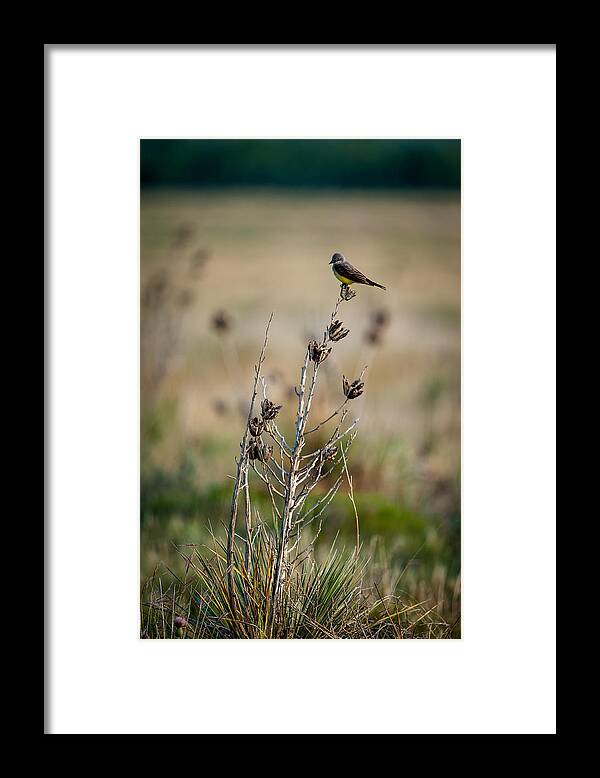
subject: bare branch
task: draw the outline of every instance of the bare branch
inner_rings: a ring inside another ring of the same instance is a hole
[[[327,507],[337,492],[343,476],[340,474],[333,485],[323,497],[319,498],[313,507],[309,509],[296,520],[295,524],[302,523],[307,525],[314,520],[315,516],[309,519],[308,518],[312,513],[320,508],[324,504],[323,511]],[[317,516],[322,512],[321,510]]]
[[[306,435],[310,434],[316,431],[325,424],[339,414],[344,407],[348,401],[347,397],[342,404],[328,417],[323,421],[313,428],[305,432],[305,436]]]
[[[356,526],[356,540],[355,555],[358,555],[360,544],[360,533],[358,512],[354,498],[353,485],[352,477],[349,473],[345,454],[343,446],[341,448],[344,467],[345,472],[349,487],[349,495],[354,511]]]
[[[347,400],[330,416],[307,433],[306,429],[316,388],[320,363],[326,359],[332,348],[327,347],[331,325],[336,319],[337,312],[342,301],[352,297],[344,295],[344,288],[342,284],[331,318],[324,331],[321,346],[315,340],[308,344],[300,374],[300,383],[294,388],[298,399],[293,443],[291,449],[274,425],[267,430],[277,444],[280,451],[282,477],[285,485],[273,581],[270,610],[268,618],[269,629],[272,630],[274,612],[277,607],[279,589],[282,577],[288,568],[286,560],[289,552],[297,547],[300,541],[301,521],[294,522],[294,515],[303,504],[307,496],[320,480],[329,475],[340,462],[339,457],[329,469],[328,464],[332,459],[327,449],[331,442],[350,436],[347,442],[342,442],[341,447],[349,447],[354,439],[352,431],[358,420],[341,434],[340,430],[347,412],[344,408]],[[341,413],[339,422],[326,446],[306,456],[302,454],[306,435],[313,432]],[[292,528],[297,528],[297,534],[291,548],[289,542]],[[309,361],[313,361],[313,368],[309,380],[307,374]],[[339,326],[336,322],[336,329],[331,340],[332,344],[336,341]],[[284,454],[289,461],[289,470],[284,470]],[[305,458],[309,462],[301,469],[301,463]],[[265,471],[265,481],[273,487]],[[339,478],[330,499],[339,486]],[[263,381],[263,391],[267,391]]]
[[[360,419],[356,419],[343,433],[338,434],[329,441],[329,446],[337,443],[350,433],[355,429]]]
[[[250,462],[251,466],[253,470],[256,474],[267,486],[272,488],[273,491],[281,497],[284,498],[284,494],[283,494],[276,489],[272,485],[266,476],[259,472],[254,463],[255,462]]]
[[[279,484],[285,488],[286,484],[285,483],[271,467],[268,463],[263,463],[263,467],[268,471]],[[284,471],[284,478],[287,473],[287,471]]]
[[[285,454],[288,459],[290,459],[290,455],[292,451],[281,432],[278,429],[275,424],[271,422],[266,425],[266,431],[272,439],[277,445]]]
[[[247,476],[248,456],[247,445],[250,421],[252,417],[258,386],[261,368],[265,358],[270,326],[273,319],[273,313],[271,313],[265,331],[265,335],[258,362],[255,366],[255,376],[252,395],[244,434],[240,444],[241,454],[237,468],[235,483],[231,501],[230,518],[227,545],[228,591],[231,603],[233,601],[232,557],[238,506],[239,492],[244,479],[244,472]]]

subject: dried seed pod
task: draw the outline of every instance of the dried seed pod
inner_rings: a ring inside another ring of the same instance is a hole
[[[371,313],[371,318],[372,322],[375,327],[382,327],[388,324],[390,316],[388,311],[384,309],[377,309]]]
[[[264,444],[258,439],[253,439],[248,446],[248,455],[250,460],[253,461],[257,460],[263,462],[268,462],[272,455],[273,451],[273,446]]]
[[[228,406],[226,402],[220,398],[218,398],[213,401],[213,408],[215,412],[219,415],[223,416],[227,414],[229,410]]]
[[[210,256],[210,252],[204,248],[200,248],[195,251],[190,258],[190,265],[193,270],[197,270],[201,269],[208,260]]]
[[[328,328],[328,332],[330,336],[335,333],[342,328],[342,322],[338,320],[333,320],[335,321],[332,321]]]
[[[232,320],[230,315],[225,310],[221,310],[216,312],[212,318],[211,323],[214,330],[219,334],[224,333],[230,330],[232,326]]]
[[[368,330],[365,334],[365,340],[372,345],[376,345],[380,343],[382,336],[381,329],[375,327]]]
[[[331,352],[331,347],[328,348],[322,344],[317,343],[315,340],[311,340],[308,345],[309,352],[309,356],[312,361],[318,364],[326,360]]]
[[[248,455],[250,460],[253,461],[261,458],[261,445],[259,441],[254,438],[250,443],[248,447]]]
[[[343,391],[345,396],[349,399],[354,399],[358,397],[363,393],[364,389],[364,383],[360,379],[356,379],[349,383],[345,376],[343,376]]]
[[[274,419],[282,408],[282,405],[277,405],[270,401],[269,399],[265,398],[261,404],[261,414],[264,421],[266,421]]]
[[[356,292],[352,291],[349,285],[343,284],[342,283],[340,292],[340,296],[343,300],[347,301],[351,299],[356,296]]]
[[[331,461],[336,458],[337,452],[337,447],[333,446],[328,446],[321,450],[321,457],[323,461]]]
[[[142,301],[145,306],[152,308],[163,306],[170,291],[170,282],[168,272],[163,268],[152,276],[145,286],[142,295]]]
[[[177,304],[182,308],[186,308],[190,306],[194,301],[194,295],[191,290],[186,288],[180,291],[177,298]]]
[[[250,420],[249,425],[249,430],[252,436],[257,437],[263,432],[264,428],[264,419],[257,417],[255,417]]]
[[[335,320],[328,328],[328,337],[330,341],[336,342],[346,337],[349,333],[349,329],[344,329],[342,324],[339,320]]]
[[[371,322],[370,326],[365,333],[365,340],[372,345],[377,345],[381,343],[383,338],[383,333],[389,322],[389,313],[384,309],[377,309],[370,314]]]
[[[184,223],[177,226],[173,239],[173,248],[180,248],[186,245],[192,238],[195,232],[195,226],[190,223]]]

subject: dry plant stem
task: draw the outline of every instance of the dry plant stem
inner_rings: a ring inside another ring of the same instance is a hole
[[[295,509],[299,508],[303,504],[310,493],[316,486],[321,479],[327,477],[333,473],[342,460],[342,457],[338,457],[327,471],[323,473],[324,462],[320,463],[318,471],[309,484],[305,485],[295,502]],[[346,453],[354,440],[356,433],[348,440],[346,447]],[[342,454],[344,454],[343,447],[342,445]]]
[[[360,545],[360,533],[358,512],[354,498],[353,485],[352,477],[349,473],[347,463],[345,452],[342,445],[341,449],[344,469],[349,487],[349,497],[353,507],[356,525],[356,537],[355,556],[358,556]]]
[[[302,459],[309,459],[315,457],[320,454],[321,450],[328,447],[337,442],[353,431],[360,419],[359,418],[355,419],[351,426],[346,429],[343,433],[339,433],[348,413],[348,409],[343,409],[339,422],[325,445],[308,454],[303,455]],[[342,409],[345,404],[345,401],[341,407]],[[324,424],[325,422],[320,423]]]
[[[314,360],[310,381],[307,390],[307,375],[311,348],[307,348],[301,372],[299,385],[296,389],[298,400],[295,429],[294,441],[288,456],[290,464],[287,475],[284,500],[278,545],[269,618],[271,629],[282,578],[282,573],[288,548],[288,542],[293,520],[294,511],[302,504],[309,490],[306,485],[297,497],[297,489],[304,479],[300,477],[300,467],[306,432],[306,427],[318,378],[319,362]],[[334,321],[342,299],[341,293],[332,312],[330,322]],[[328,325],[323,333],[322,346],[326,345],[328,337]],[[319,479],[323,464],[321,463],[315,482]]]
[[[265,332],[264,342],[255,370],[253,390],[234,480],[224,572],[226,579],[224,593],[232,617],[242,623],[242,610],[253,601],[253,594],[246,594],[254,575],[253,566],[259,546],[261,542],[261,516],[256,512],[256,528],[253,523],[249,478],[250,467],[266,486],[271,500],[275,533],[268,541],[270,559],[264,593],[268,610],[260,620],[261,637],[278,637],[281,629],[280,613],[285,614],[288,606],[287,589],[289,575],[304,552],[300,544],[303,526],[318,522],[317,538],[321,530],[326,510],[346,475],[355,512],[357,531],[357,554],[360,541],[358,517],[345,455],[356,436],[357,419],[348,426],[344,425],[348,412],[347,403],[363,393],[359,380],[349,382],[344,375],[342,388],[346,397],[337,409],[312,429],[308,423],[316,391],[320,365],[331,354],[332,346],[349,333],[335,317],[342,301],[350,298],[345,295],[343,286],[320,343],[312,339],[307,346],[300,372],[300,381],[296,388],[297,404],[293,441],[288,443],[273,420],[282,406],[276,406],[267,398],[266,383],[261,375],[273,314],[269,319]],[[308,435],[335,418],[336,423],[327,443],[309,454],[302,455]],[[236,523],[240,490],[244,497],[246,544],[242,554],[236,545]],[[332,487],[307,508],[306,501],[312,491],[336,470],[339,474]],[[261,407],[262,420],[253,417],[255,403],[261,382],[264,401]],[[243,592],[244,605],[237,604],[236,575]],[[262,432],[270,436],[274,445],[266,446],[260,438]],[[290,554],[295,551],[295,560]]]
[[[340,413],[348,401],[347,397],[342,404],[328,417],[317,425],[311,429],[306,431],[305,434],[306,435],[310,434],[316,431],[321,427]]]
[[[256,399],[261,370],[265,357],[269,331],[273,316],[271,312],[266,328],[264,340],[258,362],[255,366],[255,375],[252,395],[245,430],[240,446],[240,456],[237,462],[237,468],[231,504],[229,528],[227,540],[227,548],[226,552],[227,562],[228,590],[230,600],[233,608],[233,591],[232,556],[238,507],[239,492],[243,485],[247,485],[248,457],[247,447],[249,432],[249,425],[253,415],[254,405]],[[246,503],[246,517],[250,511],[249,497]]]
[[[278,547],[273,583],[273,587],[269,618],[271,628],[281,579],[281,574],[285,553],[294,504],[297,478],[303,441],[303,423],[305,415],[305,403],[306,377],[309,358],[309,350],[307,349],[301,372],[300,384],[297,390],[298,402],[294,441],[290,457],[290,467],[287,476]]]
[[[251,463],[252,468],[256,474],[266,485],[271,487],[273,491],[277,494],[283,499],[285,495],[274,487],[271,483],[267,475],[267,471],[268,469],[279,483],[282,483],[275,473],[263,463],[263,474],[257,469],[255,464]],[[281,485],[285,487],[285,483]]]
[[[274,420],[269,420],[265,426],[265,431],[279,448],[281,454],[286,456],[289,460],[291,449],[288,445],[283,435],[279,430]],[[264,377],[260,379],[263,389],[263,398],[267,399],[266,383]]]
[[[245,516],[246,534],[247,540],[245,550],[245,559],[244,561],[246,569],[248,569],[250,556],[250,544],[252,528],[251,505],[249,486],[248,466],[245,467],[244,490],[244,500]]]

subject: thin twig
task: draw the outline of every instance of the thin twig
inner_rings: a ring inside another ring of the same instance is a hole
[[[306,435],[310,434],[316,431],[322,426],[335,417],[344,407],[348,401],[347,397],[342,404],[328,417],[323,421],[313,428],[305,432],[305,436]]]
[[[248,457],[247,446],[250,421],[253,413],[260,373],[265,357],[269,331],[273,316],[271,312],[265,331],[265,335],[258,362],[255,367],[255,374],[252,397],[250,404],[244,435],[240,444],[241,452],[237,465],[236,477],[232,496],[227,547],[228,591],[231,605],[233,608],[233,587],[232,564],[233,547],[237,515],[239,491],[244,478],[244,474],[247,470]]]
[[[356,526],[356,539],[355,556],[358,556],[360,545],[360,533],[358,512],[354,498],[353,485],[353,481],[352,477],[349,473],[344,448],[345,447],[341,446],[342,458],[345,472],[349,487],[349,495],[354,511]]]

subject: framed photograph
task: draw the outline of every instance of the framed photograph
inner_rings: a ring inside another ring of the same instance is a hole
[[[555,734],[555,250],[556,46],[348,45],[45,45],[50,370],[47,381],[50,421],[47,537],[46,734]],[[542,589],[549,595],[536,603],[536,619],[524,605]],[[273,689],[282,688],[283,705],[272,706]]]
[[[460,637],[460,140],[142,140],[140,146],[141,198],[141,634],[142,638],[340,639],[443,639]]]

